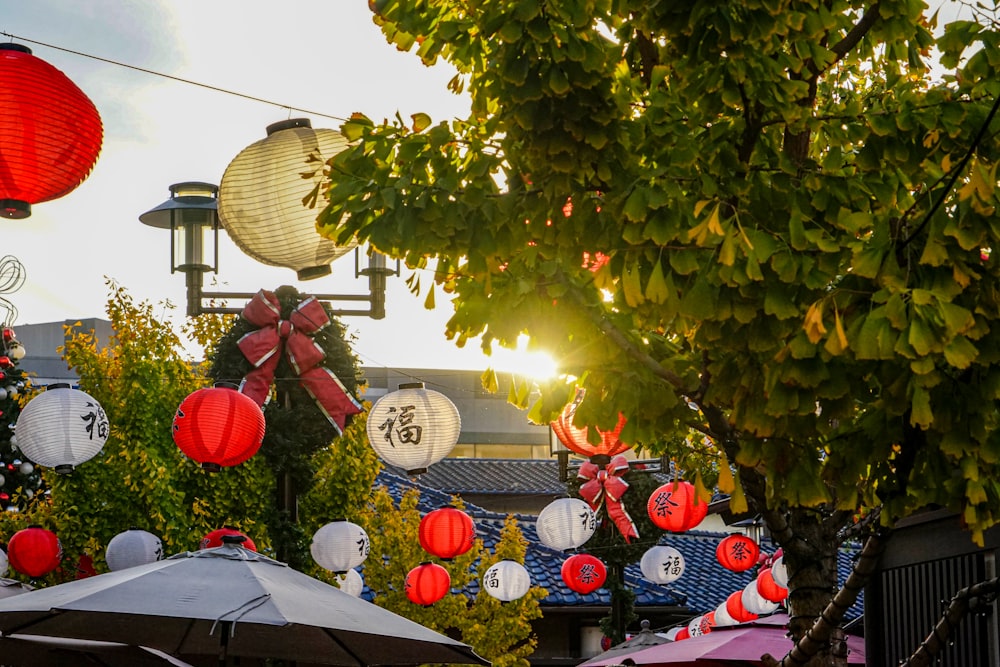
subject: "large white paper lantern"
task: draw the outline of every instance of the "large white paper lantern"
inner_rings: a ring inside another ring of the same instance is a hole
[[[313,129],[308,119],[292,119],[267,126],[267,137],[250,145],[238,154],[227,167],[220,184],[218,198],[218,213],[220,224],[244,253],[265,264],[294,269],[300,281],[331,274],[330,263],[352,249],[355,244],[340,246],[320,236],[316,229],[316,218],[321,207],[308,207],[303,201],[316,188],[321,187],[325,162],[348,147],[348,141],[340,132],[328,129]]]
[[[683,574],[685,567],[685,562],[681,553],[673,547],[659,545],[650,548],[644,553],[640,562],[640,568],[645,578],[654,583],[661,584],[668,584],[680,578]]]
[[[493,597],[503,602],[509,602],[523,597],[528,591],[530,587],[530,577],[526,568],[520,563],[510,560],[502,560],[489,567],[483,577],[482,584],[485,591]]]
[[[110,570],[116,571],[150,563],[160,560],[163,556],[163,548],[160,538],[144,530],[132,528],[114,536],[107,545],[105,557]]]
[[[31,399],[21,412],[16,423],[17,444],[26,457],[37,464],[55,469],[57,473],[70,473],[75,467],[97,455],[103,447],[109,435],[109,421],[101,405],[89,394],[61,383],[51,385],[42,393]]]
[[[360,597],[363,591],[364,583],[362,576],[354,569],[348,569],[346,572],[336,577],[336,583],[340,590],[354,597]]]
[[[540,512],[536,521],[536,531],[541,542],[551,548],[563,551],[577,548],[586,543],[595,532],[597,525],[597,515],[586,502],[578,498],[560,498],[546,505]]]
[[[744,589],[741,595],[741,600],[745,609],[750,612],[759,615],[766,615],[774,612],[780,607],[778,603],[766,600],[758,591],[756,577]]]
[[[323,526],[314,533],[310,549],[313,559],[323,568],[341,575],[362,564],[368,556],[370,549],[370,542],[367,533],[358,525],[345,520],[336,520]]]
[[[461,428],[461,419],[457,408],[448,397],[436,391],[424,388],[423,383],[400,384],[398,391],[388,393],[379,398],[372,407],[367,420],[367,433],[370,444],[383,461],[405,470],[408,475],[416,475],[425,472],[429,466],[447,456],[457,443]]]

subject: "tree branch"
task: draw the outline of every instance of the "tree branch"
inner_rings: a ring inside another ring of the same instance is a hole
[[[910,657],[901,667],[926,667],[932,664],[936,657],[947,645],[948,638],[968,613],[994,600],[1000,590],[1000,578],[993,578],[962,589],[957,592],[933,630]]]

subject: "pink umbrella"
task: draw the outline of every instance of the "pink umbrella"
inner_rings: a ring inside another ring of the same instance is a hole
[[[775,614],[749,623],[713,628],[710,633],[688,639],[653,646],[628,654],[624,659],[620,657],[598,658],[582,663],[579,667],[600,667],[625,664],[643,667],[732,667],[736,665],[762,665],[761,656],[767,653],[779,660],[793,647],[793,641],[786,636],[788,617],[784,614]],[[863,638],[847,635],[848,664],[865,665],[865,655]]]

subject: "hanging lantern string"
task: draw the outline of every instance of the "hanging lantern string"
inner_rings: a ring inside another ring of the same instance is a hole
[[[343,122],[348,120],[342,117],[309,110],[257,97],[211,85],[198,82],[140,67],[62,47],[2,31],[0,31],[0,35],[22,41],[110,64],[161,77],[175,81],[242,98],[249,100],[287,109],[291,111],[297,111],[309,115],[327,118]]]

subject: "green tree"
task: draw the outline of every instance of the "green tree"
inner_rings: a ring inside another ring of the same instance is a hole
[[[469,117],[435,124],[425,113],[376,124],[358,113],[342,126],[354,146],[331,160],[320,230],[331,239],[359,238],[416,269],[434,267],[434,286],[455,296],[447,334],[460,345],[480,336],[483,347],[512,346],[522,332],[556,357],[567,376],[545,386],[529,417],[545,424],[567,403],[577,383],[588,390],[577,421],[608,429],[622,411],[630,418],[621,437],[654,453],[669,452],[685,470],[701,470],[700,485],[730,492],[735,510],[751,504],[783,548],[790,575],[791,632],[800,639],[823,613],[796,664],[832,665],[825,639],[858,593],[896,520],[930,504],[950,508],[962,517],[974,540],[995,523],[1000,507],[1000,435],[997,428],[1000,344],[1000,229],[996,224],[1000,34],[995,18],[964,4],[972,18],[937,27],[920,0],[756,0],[734,3],[567,0],[482,2],[375,0],[372,15],[389,42],[432,63],[442,58],[458,69],[450,87],[471,94]],[[837,595],[836,549],[851,526],[867,534],[867,545],[848,583]]]
[[[501,537],[492,555],[479,537],[471,550],[445,563],[425,552],[420,545],[418,536],[421,515],[417,506],[420,496],[416,489],[407,490],[397,505],[387,490],[381,486],[374,489],[370,505],[358,516],[359,523],[369,535],[371,551],[364,567],[365,583],[373,593],[376,604],[444,634],[456,636],[469,645],[481,656],[501,667],[529,667],[528,657],[533,651],[537,642],[532,633],[530,621],[541,616],[538,602],[548,594],[544,589],[533,585],[527,594],[518,600],[503,604],[481,589],[473,599],[464,592],[474,580],[481,580],[487,569],[499,560],[508,559],[523,563],[527,544],[514,519],[509,516],[501,532]],[[437,562],[449,572],[452,591],[442,599],[427,607],[416,605],[407,598],[404,585],[408,571],[425,561]],[[451,504],[464,511],[464,505],[456,497]]]

